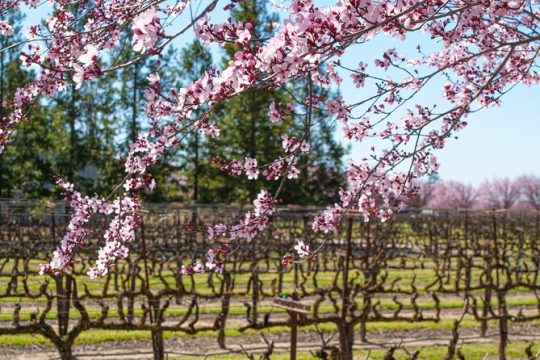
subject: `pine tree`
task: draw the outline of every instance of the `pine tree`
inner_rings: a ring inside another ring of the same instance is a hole
[[[109,76],[97,80],[95,84],[77,90],[70,88],[54,100],[40,99],[29,114],[28,120],[18,126],[11,139],[11,143],[0,156],[0,196],[5,197],[21,196],[30,199],[55,197],[57,189],[53,184],[56,174],[77,183],[78,189],[91,194],[95,192],[100,193],[118,183],[121,175],[121,162],[114,145],[116,136],[113,115],[115,108],[109,97],[114,84]],[[0,97],[4,102],[13,99],[16,89],[37,75],[22,66],[15,50],[2,52],[0,56]],[[13,38],[6,40],[10,42],[21,40],[23,15],[14,11],[10,15],[9,22],[15,25]],[[5,41],[5,37],[0,37],[0,41]]]
[[[203,159],[208,157],[207,144],[204,137],[198,131],[192,131],[186,138],[184,143],[178,150],[173,158],[178,166],[179,174],[185,176],[188,180],[186,187],[189,193],[188,196],[192,203],[196,204],[200,201],[201,184],[201,180],[204,170],[208,168],[208,162],[204,163]],[[196,40],[180,51],[179,58],[173,60],[173,75],[177,75],[177,78],[181,79],[176,85],[181,86],[188,82],[192,82],[199,78],[206,70],[207,72],[212,64],[212,54],[197,40]],[[195,112],[194,116],[198,116],[200,112]]]
[[[66,149],[64,145],[67,141],[62,118],[48,103],[42,101],[35,104],[33,109],[28,116],[28,120],[17,127],[11,137],[10,144],[0,156],[0,197],[14,197],[33,198],[50,197],[55,193],[52,184],[55,174],[58,169],[55,165],[58,160],[66,156]],[[17,48],[1,52],[0,57],[0,101],[3,103],[12,101],[18,87],[31,80],[35,74],[23,68],[18,57]],[[4,42],[10,43],[22,40],[22,24],[24,17],[20,12],[13,10],[9,12],[9,21],[14,27],[13,35],[6,37],[0,37],[0,46],[4,47]],[[7,116],[6,107],[0,106],[0,116]]]
[[[284,154],[281,145],[281,134],[289,132],[291,127],[298,129],[302,128],[303,117],[293,113],[280,124],[273,124],[268,118],[268,110],[271,103],[294,103],[296,99],[306,98],[307,93],[300,79],[282,88],[252,91],[228,100],[217,110],[216,117],[220,127],[220,138],[208,145],[211,157],[242,160],[246,157],[256,158],[261,166]],[[312,115],[314,124],[319,123],[311,131],[311,153],[300,157],[298,167],[302,171],[301,178],[294,181],[294,189],[285,188],[280,197],[285,203],[304,204],[319,204],[335,198],[335,190],[342,179],[338,172],[342,166],[342,157],[347,150],[333,138],[334,128],[321,120],[324,115],[315,111]],[[202,181],[205,190],[202,194],[202,202],[239,202],[244,203],[254,200],[263,182],[239,178],[233,178],[220,172],[218,168],[212,167]],[[268,13],[265,1],[255,0],[249,0],[238,3],[233,13],[234,21],[250,21],[253,25],[254,32],[253,39],[266,38],[272,34],[272,24],[276,19],[276,15]],[[237,50],[236,46],[227,46],[224,58],[224,63],[228,62]],[[333,96],[330,92],[317,89],[315,95],[323,96]],[[279,185],[275,183],[274,190]]]

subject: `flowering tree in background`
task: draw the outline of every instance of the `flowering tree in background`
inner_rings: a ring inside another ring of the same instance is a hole
[[[439,209],[474,209],[478,204],[479,191],[476,188],[469,184],[465,184],[458,181],[446,181],[444,182],[439,182],[434,185],[433,197],[429,205],[430,208]]]
[[[521,194],[520,185],[518,181],[514,181],[506,177],[505,178],[489,180],[484,182],[480,187],[480,195],[483,208],[498,209],[510,209],[515,206],[519,199]]]
[[[518,208],[525,209],[529,207],[517,206],[521,203],[528,203],[523,191],[524,187],[522,177],[513,180],[506,177],[504,178],[496,178],[485,181],[476,187],[470,184],[452,180],[448,181],[439,181],[433,185],[433,195],[423,208],[436,209],[486,209],[509,210]]]
[[[523,203],[527,205],[528,207],[537,211],[540,211],[540,177],[532,175],[526,175],[521,177],[517,180],[522,193]]]
[[[236,224],[205,229],[210,238],[226,237],[235,244],[251,240],[269,221],[286,181],[302,175],[296,167],[299,155],[310,150],[310,134],[318,129],[311,115],[315,110],[326,114],[326,121],[337,121],[347,139],[363,143],[377,137],[383,145],[378,145],[364,158],[351,161],[346,170],[347,182],[340,191],[339,201],[314,218],[313,229],[324,232],[338,232],[341,218],[351,209],[367,218],[389,219],[417,190],[411,180],[433,173],[439,165],[433,151],[443,148],[447,139],[466,126],[467,115],[481,108],[499,104],[501,96],[517,83],[538,84],[539,19],[540,13],[535,1],[434,0],[341,0],[328,7],[317,7],[309,0],[293,0],[281,9],[285,19],[275,22],[272,34],[264,39],[253,35],[251,21],[214,23],[211,18],[219,0],[208,1],[182,25],[176,19],[186,19],[187,0],[173,2],[128,0],[76,2],[65,1],[5,0],[0,3],[0,20],[12,8],[42,6],[51,12],[44,25],[34,24],[27,29],[28,40],[8,45],[3,49],[19,47],[23,64],[39,69],[36,77],[19,89],[0,123],[0,149],[8,144],[13,133],[41,99],[54,97],[70,86],[80,88],[107,74],[144,59],[154,59],[154,73],[149,77],[145,95],[145,111],[152,123],[151,130],[134,140],[126,160],[124,180],[107,195],[86,196],[76,191],[72,183],[58,180],[73,208],[69,229],[49,264],[43,265],[42,272],[64,272],[72,267],[74,254],[90,231],[85,225],[97,214],[107,214],[111,219],[97,262],[89,272],[91,276],[105,275],[116,259],[128,256],[127,243],[133,241],[140,218],[139,191],[156,186],[147,170],[172,148],[182,147],[188,133],[198,132],[212,139],[219,136],[219,124],[214,121],[213,113],[217,106],[240,94],[254,90],[284,87],[291,80],[305,83],[305,95],[294,104],[272,103],[268,110],[271,123],[279,123],[291,113],[302,114],[303,124],[283,136],[282,155],[267,163],[259,163],[255,157],[221,160],[221,169],[233,175],[279,183],[274,194],[262,188],[253,204],[254,208]],[[168,66],[158,58],[171,42],[193,28],[200,41],[209,46],[239,45],[235,55],[222,70],[212,66],[197,80],[180,89],[164,89],[160,80],[160,68]],[[418,46],[415,56],[404,57],[394,48],[386,49],[372,62],[366,62],[361,49],[377,37],[386,36],[405,41],[421,31],[427,46]],[[329,88],[349,80],[359,89],[357,100],[327,99],[315,96],[317,88]],[[446,80],[441,90],[443,99],[437,106],[416,101],[417,95],[441,78]],[[186,271],[219,270],[227,252],[211,250],[206,262],[188,267]],[[104,59],[116,59],[123,46],[132,46],[136,56],[106,65]],[[9,22],[3,19],[0,23],[0,35],[9,35],[13,30]],[[341,59],[353,49],[358,56],[354,64],[347,64]],[[224,6],[225,12],[233,9],[239,1],[233,0]],[[311,254],[306,244],[298,255],[309,258]]]
[[[503,178],[496,178],[482,182],[479,186],[475,186],[452,180],[448,181],[438,180],[432,182],[418,181],[414,183],[418,190],[417,194],[406,201],[407,205],[412,208],[423,209],[437,209],[441,210],[448,209],[519,210],[523,211],[532,210],[540,211],[540,177],[533,175],[524,175],[515,179]]]

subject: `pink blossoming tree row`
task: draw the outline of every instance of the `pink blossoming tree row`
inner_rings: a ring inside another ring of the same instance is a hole
[[[440,209],[449,210],[460,209],[507,210],[540,211],[540,177],[533,175],[524,175],[515,179],[505,178],[498,178],[487,180],[475,187],[456,180],[444,181],[415,181],[418,190],[417,195],[407,200],[407,205],[412,208],[422,209]]]
[[[49,264],[41,266],[43,272],[65,272],[72,268],[75,254],[91,231],[86,225],[97,214],[109,215],[110,224],[96,263],[89,273],[92,277],[104,275],[117,259],[126,257],[141,219],[138,192],[157,186],[147,170],[173,148],[182,147],[187,134],[195,131],[212,138],[219,137],[220,125],[214,121],[213,114],[220,104],[240,94],[255,90],[285,87],[290,81],[303,82],[307,90],[305,96],[294,104],[273,103],[268,110],[268,122],[279,123],[292,112],[303,115],[303,126],[283,135],[283,154],[269,163],[259,163],[256,158],[226,159],[221,168],[232,175],[279,183],[274,194],[263,188],[253,203],[254,208],[235,224],[202,229],[213,239],[227,238],[233,247],[252,240],[267,224],[279,201],[280,193],[288,180],[302,175],[295,165],[300,154],[310,151],[310,134],[318,129],[311,115],[315,110],[326,114],[326,121],[337,121],[346,139],[357,142],[366,142],[375,138],[380,140],[365,157],[351,160],[346,169],[346,182],[339,192],[339,200],[313,219],[313,229],[326,233],[339,231],[341,218],[350,210],[360,212],[365,219],[378,218],[384,221],[405,206],[404,202],[418,191],[412,181],[436,171],[439,165],[435,155],[456,132],[466,127],[468,115],[482,108],[499,104],[503,95],[518,83],[535,86],[539,82],[537,54],[540,49],[540,11],[535,1],[439,0],[337,0],[319,7],[310,0],[292,0],[281,7],[282,19],[272,24],[272,35],[264,38],[257,36],[250,21],[218,21],[214,16],[217,7],[232,12],[240,0],[205,1],[192,16],[183,16],[193,8],[187,0],[166,1],[154,0],[69,1],[3,0],[0,4],[0,18],[14,8],[42,7],[42,13],[49,13],[43,24],[37,23],[26,28],[27,40],[9,45],[20,49],[20,59],[24,65],[39,69],[35,78],[17,90],[14,99],[6,105],[10,113],[0,120],[0,149],[9,145],[10,137],[38,101],[53,97],[71,87],[91,86],[94,79],[148,58],[155,59],[155,71],[147,80],[145,108],[152,127],[132,144],[125,165],[125,179],[109,194],[85,195],[78,192],[75,185],[61,179],[57,181],[73,208],[69,228]],[[159,56],[171,42],[190,31],[206,46],[224,47],[233,44],[239,49],[225,67],[211,67],[197,80],[182,88],[163,88],[159,71],[168,64],[159,62]],[[403,57],[395,48],[381,49],[375,61],[367,61],[365,46],[383,36],[403,42],[422,38],[422,45],[414,48],[416,56]],[[333,88],[344,81],[351,81],[357,88],[356,100],[326,99],[316,96],[316,88]],[[206,261],[186,267],[185,272],[220,271],[229,248],[210,249]],[[443,100],[440,104],[423,103],[418,96],[422,90],[437,86]],[[131,46],[137,55],[122,63],[111,61],[123,46]],[[313,255],[307,244],[298,244],[298,257],[307,258]],[[1,20],[0,36],[7,36],[13,31],[9,22]],[[345,63],[344,58],[354,57],[354,64]]]

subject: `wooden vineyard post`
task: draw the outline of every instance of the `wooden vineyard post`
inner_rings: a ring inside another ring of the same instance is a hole
[[[363,248],[362,264],[363,272],[363,286],[366,290],[363,291],[362,304],[363,309],[360,324],[360,340],[363,344],[367,342],[367,320],[371,304],[371,291],[369,290],[376,282],[377,273],[373,272],[370,265],[371,245],[371,221],[364,224],[366,228],[365,235],[365,245]]]
[[[296,360],[297,346],[297,313],[294,311],[288,311],[291,321],[290,320],[291,326],[291,335],[290,354],[290,360]]]
[[[149,279],[148,256],[146,245],[144,215],[149,213],[147,211],[141,211],[143,216],[140,227],[141,231],[141,241],[142,249],[141,247],[144,269],[144,285],[143,289],[148,301],[149,319],[152,326],[151,332],[154,360],[165,360],[163,333],[161,326],[162,321],[160,311],[160,299],[152,294],[150,287]]]
[[[54,277],[56,284],[58,323],[58,330],[61,337],[65,336],[68,331],[69,320],[70,294],[71,283],[69,275],[56,275]],[[51,236],[54,244],[56,241],[56,234],[55,207],[54,203],[49,202],[44,205],[51,212]]]
[[[222,306],[219,321],[219,325],[218,336],[217,341],[220,349],[226,349],[226,321],[229,313],[230,307],[230,302],[232,294],[232,287],[231,276],[228,271],[224,270],[223,273],[223,279],[221,287],[221,298]]]
[[[297,340],[298,313],[309,314],[311,313],[311,305],[304,304],[297,300],[297,296],[293,294],[293,299],[276,297],[273,302],[273,306],[285,309],[288,313],[290,317],[291,334],[290,353],[290,360],[296,360]]]
[[[180,210],[175,208],[175,233],[176,245],[175,249],[176,267],[178,270],[175,274],[175,279],[176,283],[177,291],[175,295],[175,301],[176,305],[182,305],[182,296],[184,291],[182,280],[182,274],[180,270],[182,267],[182,256],[181,258],[182,250],[182,245],[180,227]]]
[[[353,224],[353,219],[349,218],[347,223],[346,244],[345,252],[341,251],[338,252],[339,255],[344,256],[343,269],[342,301],[341,318],[338,324],[340,348],[340,360],[352,360],[353,356],[352,351],[354,339],[353,324],[347,321],[347,317],[350,305],[349,300],[348,274],[349,270],[349,265],[351,253],[352,228]]]
[[[484,288],[484,293],[482,313],[481,332],[481,336],[484,337],[487,335],[488,325],[487,317],[489,314],[491,303],[491,299],[493,283],[492,274],[492,250],[491,241],[485,239],[484,244],[484,272],[486,276],[486,282],[487,283],[483,284]]]
[[[496,286],[497,290],[498,310],[499,332],[499,360],[506,360],[506,349],[508,341],[508,315],[506,303],[506,286],[502,284],[500,274],[501,265],[498,247],[497,227],[497,220],[495,211],[494,210],[492,215],[493,237],[493,251],[495,259]]]

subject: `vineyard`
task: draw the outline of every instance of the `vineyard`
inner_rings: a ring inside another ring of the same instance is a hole
[[[180,268],[205,254],[207,249],[216,246],[201,232],[192,231],[193,227],[233,220],[242,210],[234,207],[165,209],[149,206],[128,260],[119,262],[105,277],[92,281],[86,274],[105,228],[98,220],[91,224],[94,234],[71,275],[38,275],[39,264],[47,261],[65,230],[67,219],[62,203],[53,208],[2,206],[0,221],[0,344],[5,347],[4,356],[15,356],[20,348],[56,349],[61,359],[73,359],[80,347],[111,341],[123,342],[134,356],[143,348],[156,359],[193,357],[245,359],[288,358],[291,325],[298,326],[298,358],[343,359],[477,359],[536,359],[540,327],[540,213],[513,213],[504,211],[408,213],[402,214],[387,222],[366,222],[353,216],[346,219],[340,234],[313,233],[309,221],[312,210],[281,209],[272,217],[270,226],[253,241],[234,248],[223,273],[181,275]],[[317,258],[284,266],[281,262],[282,256],[293,254],[296,240],[302,240],[320,250]],[[309,312],[293,317],[283,308],[273,306],[275,297],[293,299],[310,306]]]

